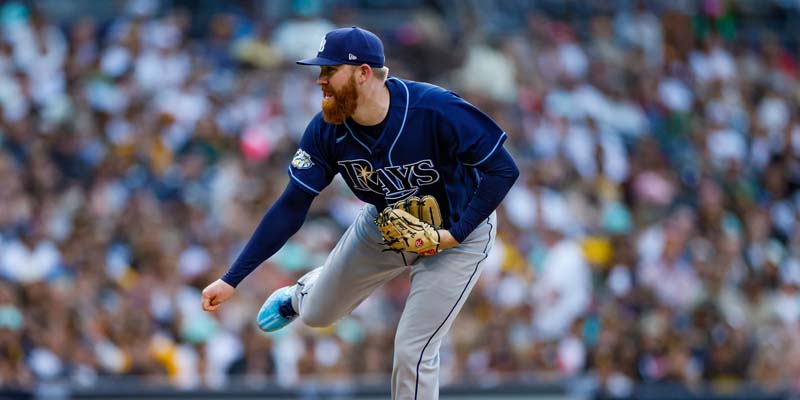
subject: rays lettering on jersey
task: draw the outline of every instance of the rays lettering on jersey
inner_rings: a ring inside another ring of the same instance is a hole
[[[384,195],[387,200],[400,200],[417,193],[420,186],[431,184],[439,180],[440,176],[434,167],[432,160],[428,159],[400,166],[391,166],[375,170],[367,159],[351,160],[339,161],[338,164],[343,166],[345,171],[345,178],[348,179],[354,189],[373,192]]]

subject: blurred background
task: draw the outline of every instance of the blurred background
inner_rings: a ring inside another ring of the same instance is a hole
[[[0,398],[43,398],[387,398],[394,332],[408,289],[407,275],[389,283],[333,327],[313,330],[298,323],[273,335],[260,335],[253,321],[260,304],[271,292],[321,264],[361,206],[339,179],[317,198],[304,228],[238,287],[236,296],[214,315],[200,310],[200,289],[226,272],[260,219],[287,183],[286,167],[308,121],[319,109],[321,94],[314,82],[318,69],[297,67],[293,60],[313,55],[325,31],[356,24],[382,36],[392,76],[433,82],[456,91],[496,119],[509,135],[508,145],[523,173],[499,210],[498,240],[482,275],[441,350],[442,398],[783,398],[800,394],[800,41],[800,0],[559,1],[555,0],[297,0],[287,1],[137,0],[3,1],[0,15]]]

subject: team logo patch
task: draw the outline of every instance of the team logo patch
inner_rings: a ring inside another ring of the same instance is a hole
[[[326,44],[326,37],[323,37],[320,43],[320,45],[318,51],[319,53],[323,52]]]
[[[422,247],[424,243],[423,243],[422,239],[416,239],[415,246],[418,248]]]
[[[291,164],[293,168],[300,169],[307,169],[311,168],[314,164],[311,159],[310,155],[302,149],[298,149],[293,158]]]

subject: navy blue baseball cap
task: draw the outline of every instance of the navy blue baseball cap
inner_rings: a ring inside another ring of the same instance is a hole
[[[349,64],[356,65],[367,64],[373,67],[383,67],[385,59],[382,41],[372,32],[354,26],[352,27],[338,29],[328,32],[322,40],[316,57],[300,60],[295,63],[302,65],[332,65]]]

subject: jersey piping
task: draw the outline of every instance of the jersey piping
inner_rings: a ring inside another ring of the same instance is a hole
[[[320,191],[317,190],[308,185],[294,175],[292,171],[292,167],[290,166],[288,170],[290,177],[303,187],[311,191],[316,194],[320,194]]]
[[[362,142],[352,130],[349,126],[345,120],[344,124],[346,128],[349,132],[352,137],[362,146],[366,149],[369,154],[372,154],[371,150],[366,144]],[[339,142],[338,138],[337,140],[337,144]]]
[[[410,92],[406,84],[401,80],[394,78],[390,78],[390,80],[395,80],[402,84],[406,92],[406,102],[403,119],[399,131],[388,152],[388,156],[389,166],[394,166],[392,160],[391,155],[394,148],[398,140],[402,133],[407,119],[410,97]]]
[[[492,153],[493,155],[497,149],[501,144],[506,136],[506,132],[503,132],[495,145],[489,153],[484,158],[479,161],[475,163],[469,164],[471,163],[463,163],[464,165],[472,167],[477,166],[481,164],[491,157]]]

